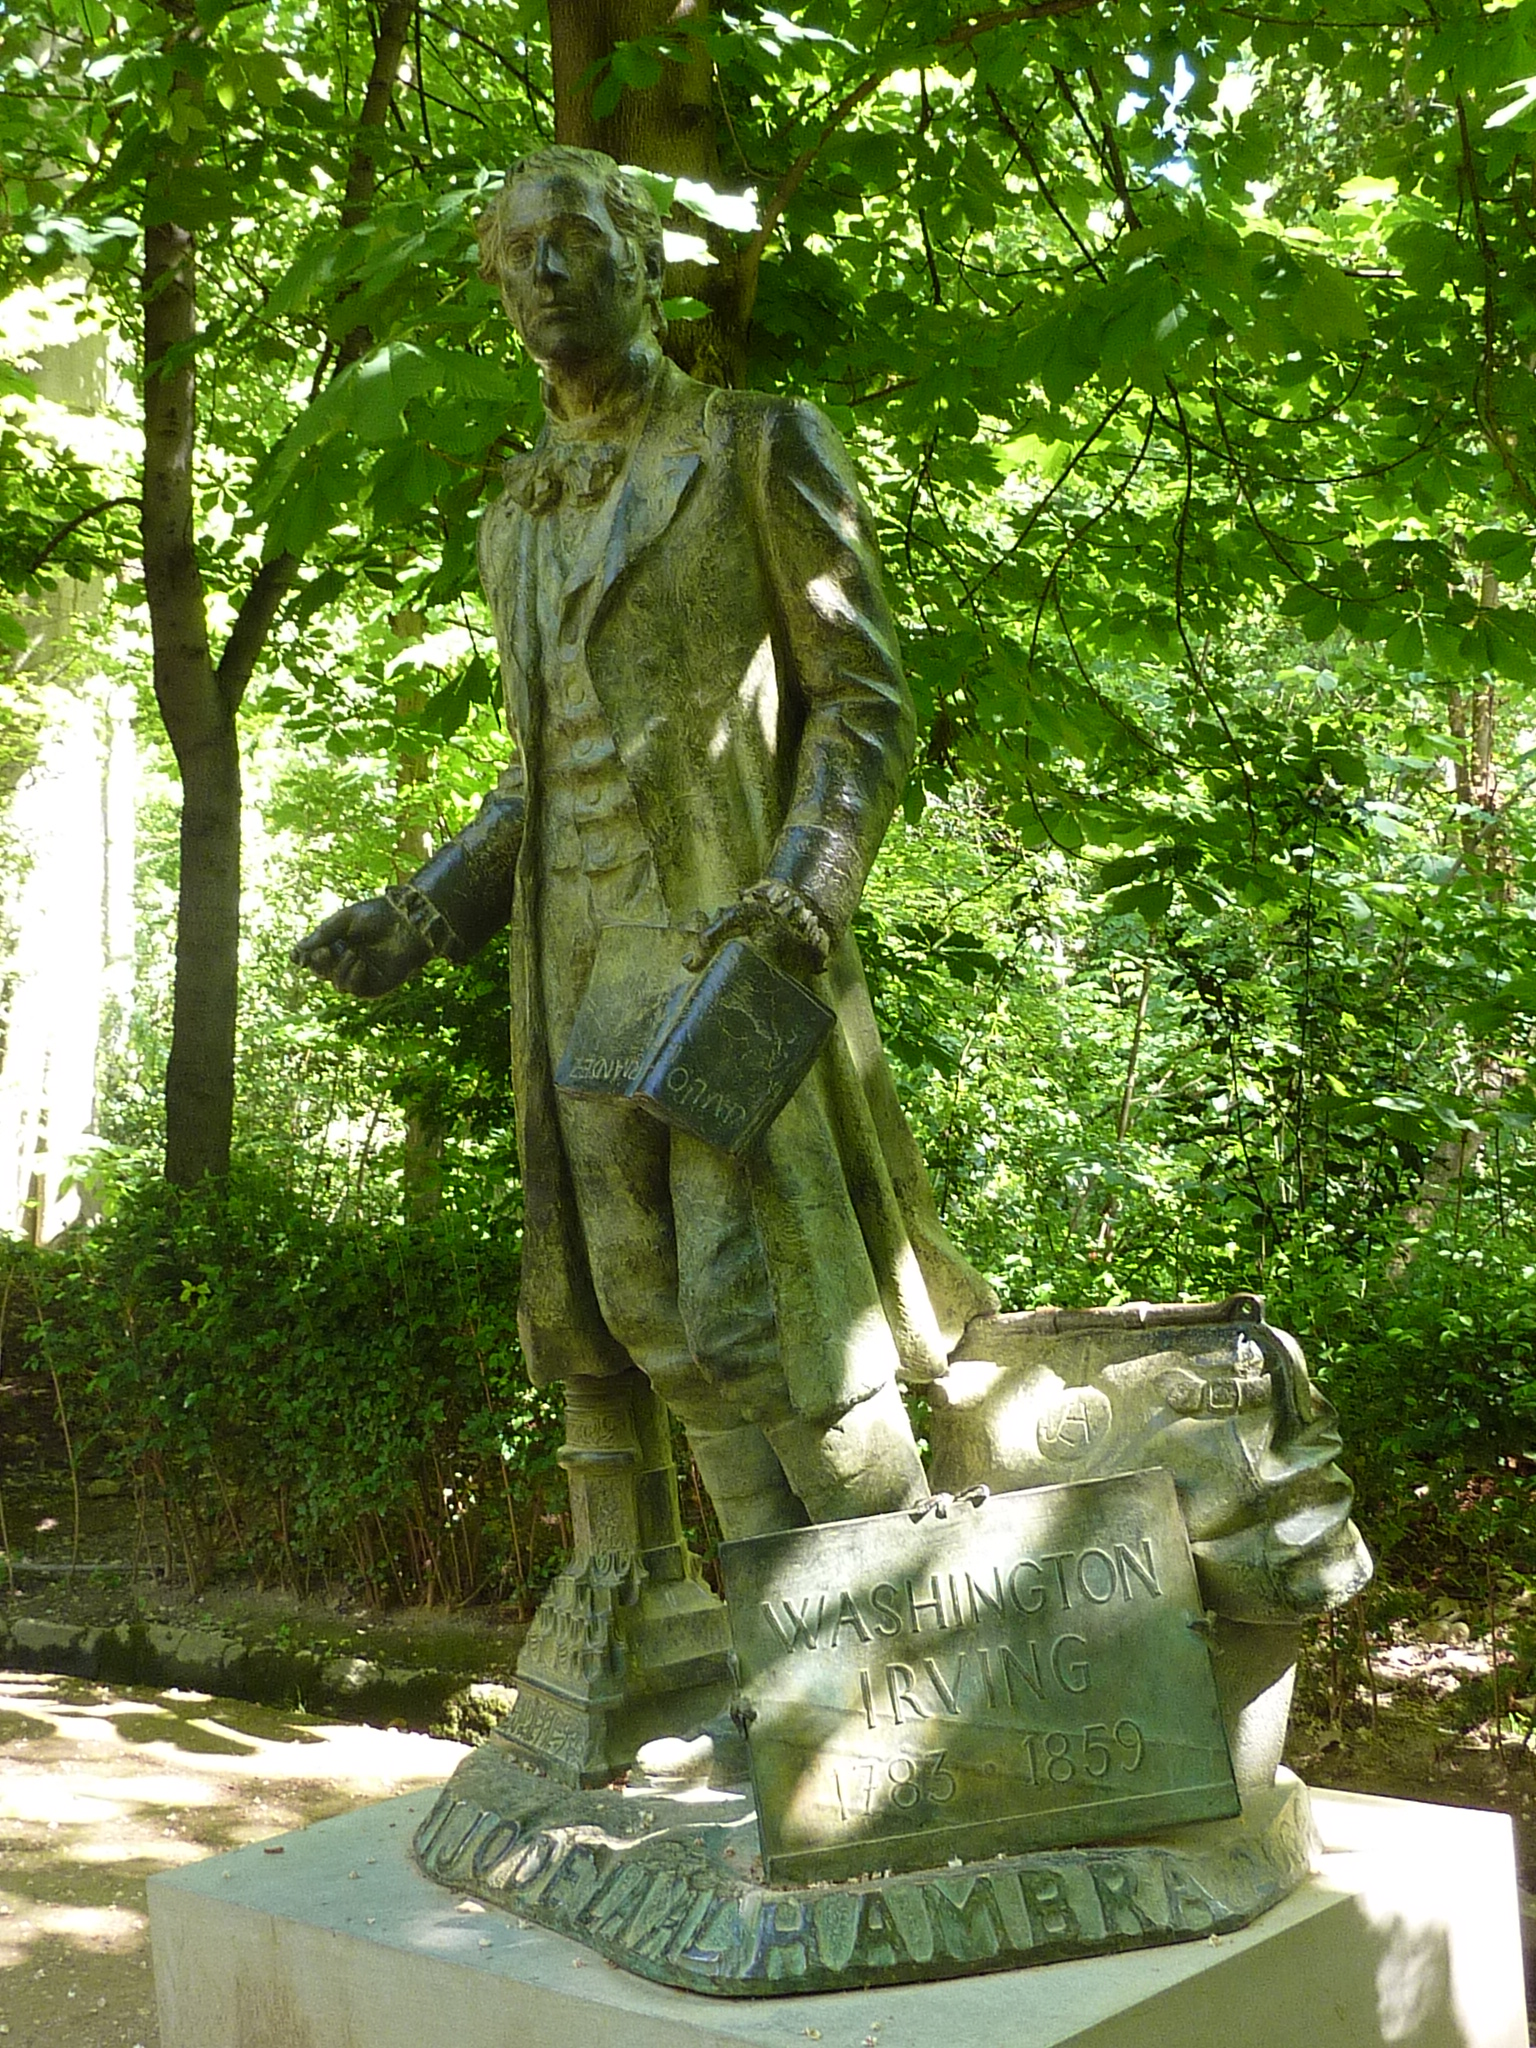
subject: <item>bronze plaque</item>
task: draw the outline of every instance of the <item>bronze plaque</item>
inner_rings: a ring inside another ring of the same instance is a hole
[[[831,1879],[1143,1835],[1171,1825],[1234,1816],[1240,1809],[1219,1711],[1190,1549],[1170,1476],[1160,1468],[1117,1478],[995,1495],[976,1506],[957,1500],[944,1518],[896,1513],[725,1543],[719,1555],[736,1654],[767,1875],[771,1881]]]

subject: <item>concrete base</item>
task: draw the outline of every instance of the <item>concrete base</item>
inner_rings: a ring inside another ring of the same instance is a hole
[[[1511,1827],[1505,1816],[1326,1792],[1312,1795],[1325,1850],[1320,1874],[1248,1929],[1206,1941],[934,1984],[764,2000],[716,2001],[638,1980],[568,1940],[443,1892],[413,1869],[405,1849],[435,1796],[429,1792],[394,1800],[150,1880],[150,1912],[163,2048],[534,2048],[798,2048],[807,2038],[845,2048],[873,2039],[886,2048],[1231,2048],[1528,2048]]]

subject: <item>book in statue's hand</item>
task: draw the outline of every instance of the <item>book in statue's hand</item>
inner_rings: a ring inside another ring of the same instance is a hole
[[[746,1151],[779,1115],[809,1071],[834,1021],[833,1012],[814,993],[743,940],[731,940],[696,974],[681,964],[698,939],[695,932],[665,927],[615,925],[604,928],[590,981],[554,1077],[558,1088],[578,1096],[614,1096],[634,1101],[659,1119],[734,1154]]]

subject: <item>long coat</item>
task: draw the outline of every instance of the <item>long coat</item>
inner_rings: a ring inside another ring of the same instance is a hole
[[[703,386],[664,363],[623,480],[592,519],[566,577],[556,646],[540,645],[534,517],[511,488],[485,515],[480,536],[481,574],[497,628],[508,718],[521,766],[503,780],[507,794],[527,778],[511,917],[513,1068],[526,1196],[520,1327],[534,1380],[622,1370],[632,1362],[602,1323],[558,1126],[539,962],[541,714],[545,683],[564,661],[584,663],[615,735],[672,925],[698,923],[765,875],[796,884],[819,908],[837,941],[821,988],[838,1018],[814,1070],[745,1162],[765,1252],[790,1396],[800,1414],[831,1420],[894,1375],[936,1376],[970,1317],[994,1306],[989,1290],[947,1242],[884,1059],[849,923],[910,765],[914,725],[868,522],[846,455],[829,422],[806,402]]]

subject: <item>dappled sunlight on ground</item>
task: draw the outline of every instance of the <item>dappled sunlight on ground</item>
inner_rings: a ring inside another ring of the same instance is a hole
[[[271,1837],[358,1805],[443,1780],[465,1751],[458,1745],[409,1732],[311,1721],[307,1716],[185,1692],[110,1688],[69,1679],[0,1674],[0,2034],[6,2048],[149,2048],[157,2043],[144,1885],[151,1873]]]
[[[43,1906],[19,1893],[0,1894],[7,1911],[7,1926],[0,1930],[0,1968],[25,1960],[28,1941],[54,1935],[82,1947],[123,1951],[136,1950],[147,1923],[144,1913],[119,1906],[95,1907]]]

